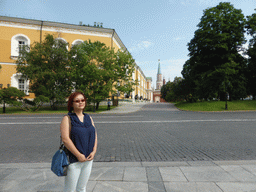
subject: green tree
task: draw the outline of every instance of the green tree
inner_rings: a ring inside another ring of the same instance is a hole
[[[256,13],[254,13],[250,16],[247,16],[247,20],[246,25],[247,33],[251,35],[253,37],[256,37]],[[255,41],[255,40],[254,38],[250,41]],[[256,9],[255,10],[256,12]]]
[[[131,54],[127,51],[121,50],[120,49],[115,53],[115,57],[114,62],[113,64],[115,68],[114,72],[115,81],[114,79],[115,90],[113,90],[115,94],[118,90],[119,93],[126,93],[128,96],[133,90],[133,88],[132,87],[138,83],[137,81],[133,81],[132,78],[132,73],[134,72],[135,68],[135,60],[133,59]]]
[[[26,94],[22,91],[18,90],[19,89],[12,87],[8,87],[10,88],[4,88],[0,90],[0,103],[4,104],[3,105],[3,113],[7,112],[6,111],[6,104],[8,104],[16,106],[21,106],[22,104],[22,102],[20,102],[23,98],[25,95]]]
[[[161,98],[162,98],[166,101],[171,101],[171,98],[170,100],[169,95],[172,90],[172,85],[173,83],[169,81],[166,83],[166,84],[161,87]]]
[[[187,60],[183,66],[183,69],[181,73],[184,79],[183,81],[185,90],[187,94],[185,95],[189,95],[191,100],[197,101],[198,89],[198,81],[196,80],[200,79],[201,75],[195,72],[197,71],[193,70],[192,69],[193,65],[190,63],[193,62],[192,58],[188,60]]]
[[[190,93],[192,92],[189,85],[188,80],[187,82],[184,78],[180,77],[175,77],[174,82],[173,80],[174,85],[173,92],[175,96],[177,101],[181,101],[185,100],[191,102],[193,101],[194,103],[197,99],[195,97],[191,97],[194,96]]]
[[[230,98],[234,95],[237,97],[241,97],[245,95],[245,91],[243,87],[245,79],[243,74],[245,66],[243,61],[241,64],[242,57],[239,53],[242,48],[242,44],[245,43],[244,30],[245,20],[241,10],[235,8],[229,3],[221,3],[215,7],[211,8],[205,10],[194,36],[194,38],[188,43],[188,47],[190,59],[184,64],[182,73],[184,78],[188,78],[192,81],[191,85],[193,85],[193,95],[201,99],[205,98],[206,99],[211,98],[217,95],[222,98],[221,96],[224,95],[225,91],[229,90]],[[236,87],[236,81],[243,82],[241,86]]]
[[[118,91],[123,92],[127,92],[132,91],[132,86],[134,83],[130,81],[130,78],[134,69],[134,61],[129,53],[119,50],[115,53],[113,49],[111,49],[104,44],[98,41],[92,43],[90,40],[84,42],[79,45],[73,47],[70,52],[70,76],[73,83],[73,88],[83,91],[88,99],[88,103],[96,103],[98,108],[99,103],[106,98],[108,98],[110,94],[116,94]]]
[[[27,98],[21,100],[21,104],[15,107],[19,107],[19,108],[28,112],[31,111],[36,111],[40,109],[44,103],[49,102],[49,98],[42,95],[40,95],[38,96],[32,100],[25,99]]]
[[[185,79],[184,79],[181,77],[175,77],[173,82],[168,82],[164,85],[162,86],[161,91],[161,97],[167,101],[184,101],[182,100],[190,101],[192,100],[191,96],[192,96],[190,92],[189,87],[187,87]]]
[[[25,47],[22,52],[21,56],[17,59],[17,71],[23,74],[26,79],[30,79],[31,84],[30,87],[30,92],[34,93],[36,97],[42,96],[47,97],[50,101],[52,109],[57,109],[57,104],[65,101],[65,98],[69,95],[71,83],[70,79],[68,75],[69,65],[67,43],[64,42],[48,34],[42,43],[36,42],[30,47]]]
[[[247,16],[247,21],[246,26],[247,32],[251,37],[249,44],[249,47],[247,53],[249,57],[248,62],[248,69],[247,74],[248,84],[247,82],[248,89],[248,93],[253,95],[253,98],[255,101],[256,97],[256,57],[256,13],[255,13],[250,16]]]

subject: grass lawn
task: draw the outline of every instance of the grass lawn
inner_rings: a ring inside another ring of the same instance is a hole
[[[68,113],[67,108],[68,107],[58,107],[58,109],[56,110],[52,110],[51,107],[41,107],[38,111],[34,112],[27,112],[18,108],[14,107],[6,107],[6,113],[3,113],[3,108],[0,108],[0,114],[48,114],[65,113],[63,114]],[[99,106],[99,109],[95,112],[96,113],[108,110],[107,109],[107,106],[101,105],[103,106]],[[93,111],[93,108],[87,106],[85,110],[86,113],[94,113]],[[111,109],[115,108],[115,106],[111,106]]]
[[[256,110],[256,100],[248,100],[244,101],[229,101],[227,102],[228,106],[228,110],[225,110],[225,101],[205,101],[201,102],[199,101],[195,103],[180,102],[175,104],[176,107],[182,110],[197,111],[228,111],[247,110]]]

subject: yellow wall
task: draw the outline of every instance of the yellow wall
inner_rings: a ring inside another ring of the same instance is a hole
[[[6,64],[1,64],[0,75],[0,84],[3,84],[3,87],[1,88],[6,88],[8,87],[7,84],[11,85],[11,79],[12,75],[16,73],[16,65]],[[32,93],[28,93],[30,94],[25,97],[26,98],[33,98],[36,96]]]
[[[3,84],[3,88],[8,86],[7,85],[7,84],[11,84],[11,76],[16,73],[16,65],[8,65],[2,64],[1,66],[2,68],[0,70],[0,84]]]
[[[35,40],[38,41],[40,40],[40,31],[28,29],[24,29],[11,27],[6,27],[2,26],[0,27],[1,33],[0,39],[1,40],[0,44],[5,43],[3,47],[4,51],[4,55],[1,51],[0,57],[0,61],[3,62],[14,62],[14,60],[10,58],[11,54],[11,39],[14,35],[21,34],[28,36],[30,39],[31,43],[35,41]]]
[[[0,55],[0,62],[9,62],[13,63],[15,61],[14,60],[10,58],[11,54],[11,39],[14,35],[21,34],[28,36],[30,40],[30,45],[31,45],[35,42],[40,42],[40,30],[28,29],[11,27],[7,27],[1,26],[0,29],[0,44],[5,46],[0,47],[1,54]],[[50,34],[54,35],[55,37],[59,37],[65,39],[69,44],[71,47],[72,42],[78,39],[80,39],[84,41],[90,39],[92,42],[99,41],[106,44],[106,45],[110,47],[112,46],[112,42],[111,38],[107,37],[93,36],[79,34],[63,33],[48,31],[44,31],[43,29],[42,34],[42,40],[44,39],[45,35]],[[113,47],[116,51],[119,49],[117,44],[113,41]],[[40,26],[37,27],[40,28]]]
[[[11,58],[11,40],[14,35],[21,34],[27,36],[30,40],[30,46],[32,46],[34,42],[40,42],[40,30],[41,26],[33,24],[26,24],[11,22],[11,23],[16,25],[10,26],[0,26],[0,64],[2,67],[0,70],[0,84],[3,84],[3,87],[7,87],[7,83],[11,85],[11,78],[16,72],[16,59]],[[42,35],[42,42],[46,35],[50,34],[57,38],[62,38],[66,40],[69,44],[69,49],[75,40],[80,40],[85,41],[91,40],[92,42],[99,41],[105,44],[109,47],[113,47],[116,52],[119,48],[118,44],[111,38],[113,36],[109,33],[102,33],[90,31],[95,35],[76,34],[76,29],[59,28],[61,27],[55,28],[56,31],[52,31],[47,30],[48,26],[43,26]],[[135,70],[135,79],[137,79],[139,71]],[[30,93],[29,94],[28,98],[34,98],[34,94]],[[58,32],[62,30],[65,32]],[[54,28],[51,26],[51,30]],[[71,31],[70,33],[65,31]],[[141,81],[143,78],[141,75]],[[137,93],[138,91],[137,87],[136,89]],[[123,98],[123,95],[120,96]],[[141,94],[142,96],[142,91]]]

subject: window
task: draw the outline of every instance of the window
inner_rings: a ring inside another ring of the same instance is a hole
[[[28,47],[30,44],[30,40],[26,35],[20,34],[16,34],[18,35],[13,36],[11,40],[11,58],[15,59],[15,57],[16,59],[19,55],[20,57],[21,51],[24,47],[25,46],[27,45]]]
[[[18,89],[22,91],[26,90],[25,89],[25,80],[23,79],[19,79],[18,82]]]
[[[68,51],[68,43],[65,39],[61,38],[57,38],[55,40],[56,42],[55,46],[60,46],[61,44],[60,43],[62,43],[66,44],[66,48]],[[61,42],[59,43],[57,42]]]
[[[15,87],[18,89],[22,91],[25,91],[23,92],[27,95],[29,95],[29,80],[26,79],[22,77],[22,74],[19,73],[13,74],[11,78],[11,85],[8,86]]]
[[[22,91],[27,95],[28,95],[28,81],[24,79],[18,79],[18,89]]]
[[[73,40],[72,47],[76,45],[78,45],[84,42],[83,41],[83,40],[78,39],[74,41]]]
[[[20,40],[19,42],[18,40],[18,48],[19,56],[21,56],[21,52],[23,49],[25,45],[25,41]]]

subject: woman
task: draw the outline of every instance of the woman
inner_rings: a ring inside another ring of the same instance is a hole
[[[85,192],[87,183],[88,182],[92,167],[92,163],[97,149],[97,136],[95,128],[94,123],[91,117],[83,112],[86,105],[86,98],[82,92],[75,92],[70,95],[68,102],[68,110],[69,112],[67,116],[64,116],[60,126],[62,140],[65,146],[69,152],[69,158],[70,164],[67,170],[67,175],[65,178],[65,184],[64,191],[67,192],[79,191],[80,192]]]

